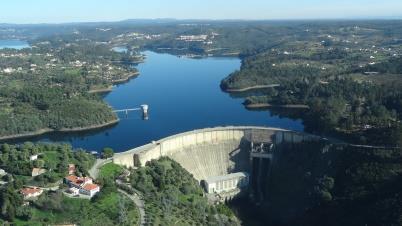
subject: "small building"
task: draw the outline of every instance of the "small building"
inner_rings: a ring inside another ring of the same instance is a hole
[[[35,177],[40,175],[46,172],[46,169],[40,168],[33,168],[31,174],[32,177]]]
[[[20,192],[24,197],[24,199],[35,198],[39,196],[43,193],[43,190],[39,188],[35,187],[29,188],[31,187],[26,187],[28,188],[24,188],[20,190]]]
[[[75,164],[69,164],[68,167],[68,174],[71,175],[75,174],[76,173],[76,169]]]
[[[38,159],[38,155],[36,153],[35,155],[31,155],[30,157],[30,161],[34,161]]]
[[[82,186],[80,190],[80,193],[92,197],[97,193],[100,191],[100,187],[96,184],[87,184],[83,186]]]
[[[72,187],[70,188],[68,189],[70,190],[68,190],[70,194],[75,195],[73,196],[79,195],[80,190],[78,188]]]
[[[0,176],[3,176],[7,174],[5,170],[1,169],[0,170]]]
[[[83,186],[87,184],[92,184],[93,182],[92,178],[88,177],[78,177],[74,175],[70,175],[64,178],[64,182],[69,186],[71,187],[75,187],[79,189]]]
[[[205,188],[207,192],[208,193],[212,194],[213,193],[217,193],[217,194],[225,192],[229,192],[238,189],[243,189],[249,186],[249,174],[245,172],[237,172],[239,173],[234,173],[226,175],[211,177],[207,178],[205,181]]]
[[[65,183],[70,187],[69,191],[71,192],[72,191],[76,192],[75,188],[76,189],[78,190],[80,194],[87,195],[91,197],[92,197],[97,193],[101,190],[100,189],[99,185],[93,183],[93,182],[92,178],[88,177],[78,177],[74,175],[70,175],[64,178],[64,183]]]

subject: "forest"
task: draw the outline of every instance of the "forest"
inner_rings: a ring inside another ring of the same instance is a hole
[[[31,87],[28,86],[16,92],[9,89],[1,89],[0,95],[7,99],[8,102],[6,106],[0,110],[0,136],[6,136],[34,132],[43,129],[48,129],[57,131],[69,129],[89,127],[95,125],[101,125],[116,120],[116,116],[111,111],[108,105],[103,102],[102,99],[94,94],[84,94],[77,96],[69,93],[65,93],[65,90],[59,88],[39,87],[41,86]]]

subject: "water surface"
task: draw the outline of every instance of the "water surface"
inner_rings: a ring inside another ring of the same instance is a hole
[[[50,134],[29,140],[39,141],[60,141],[69,142],[76,148],[80,147],[90,150],[100,150],[104,147],[111,147],[117,151],[124,151],[170,135],[190,130],[208,127],[235,125],[248,125],[278,127],[295,130],[303,131],[302,121],[271,116],[269,111],[247,111],[242,104],[243,98],[233,98],[229,94],[222,92],[219,86],[221,80],[229,74],[240,68],[240,60],[236,58],[215,58],[197,59],[179,58],[175,56],[150,52],[145,52],[147,58],[144,63],[139,65],[140,76],[114,88],[112,92],[106,95],[105,99],[113,108],[118,109],[137,107],[142,104],[146,104],[150,106],[148,121],[143,121],[140,112],[133,112],[128,115],[120,114],[121,122],[113,127],[96,131],[70,134]]]
[[[0,49],[6,49],[4,48],[15,49],[20,50],[24,48],[30,48],[30,44],[29,46],[28,42],[20,40],[0,40]]]

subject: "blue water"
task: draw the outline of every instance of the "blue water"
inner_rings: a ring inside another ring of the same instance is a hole
[[[19,40],[0,40],[0,49],[3,49],[7,48],[20,50],[24,48],[30,48],[30,44],[29,46],[28,42]]]
[[[250,125],[278,127],[302,131],[303,126],[301,121],[270,116],[269,111],[247,111],[242,104],[243,99],[232,98],[229,94],[222,92],[219,86],[221,80],[229,74],[240,68],[240,60],[235,58],[218,58],[196,59],[179,58],[175,56],[150,52],[145,52],[147,58],[144,63],[139,65],[140,76],[127,83],[118,86],[110,93],[105,96],[105,100],[115,109],[137,107],[144,103],[150,105],[149,120],[143,122],[141,112],[132,112],[126,117],[124,113],[120,115],[121,119],[119,124],[111,128],[76,134],[52,134],[29,140],[38,141],[62,141],[69,142],[76,148],[80,147],[89,150],[100,150],[104,147],[111,147],[117,151],[123,151],[174,134],[190,130],[208,127],[231,125]]]

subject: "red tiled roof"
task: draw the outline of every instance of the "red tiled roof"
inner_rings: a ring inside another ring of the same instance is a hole
[[[64,178],[69,181],[74,182],[78,181],[79,178],[77,176],[73,175],[70,175]]]
[[[97,189],[99,186],[95,184],[85,184],[87,185],[83,186],[83,190],[84,189],[88,191]]]
[[[83,178],[78,177],[74,175],[70,175],[65,178],[72,183],[78,185],[76,186],[81,186],[81,183],[82,185],[85,181],[85,179]]]
[[[30,194],[34,194],[43,191],[39,188],[23,188],[22,190],[21,188],[21,193],[26,196]]]
[[[88,177],[78,177],[74,175],[70,175],[66,177],[65,178],[65,179],[78,186],[83,186],[81,185],[88,181],[92,179]]]

